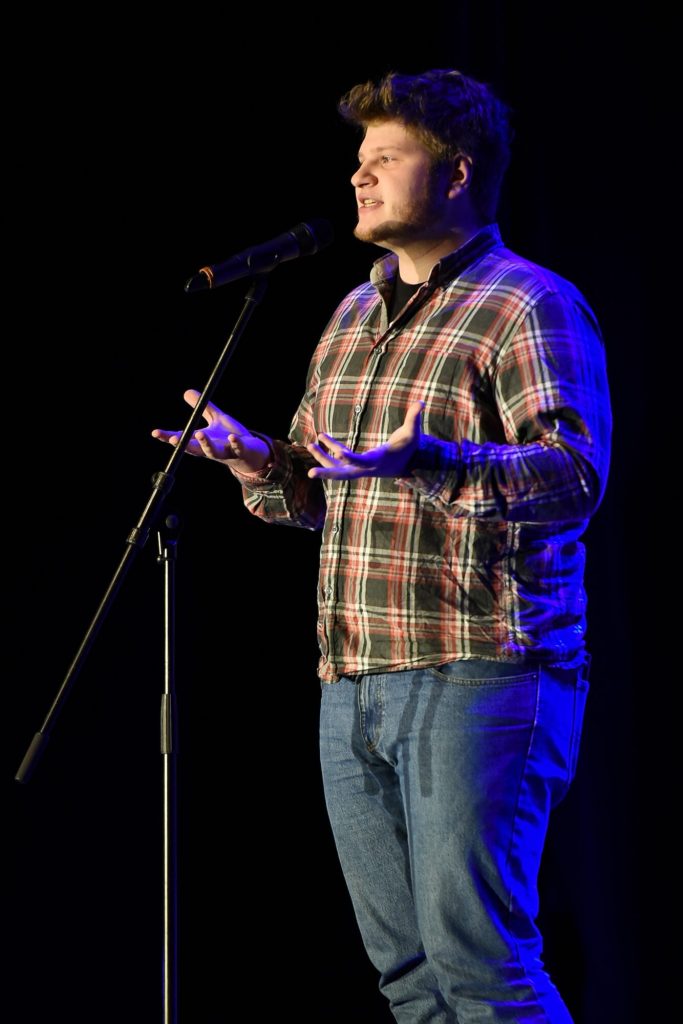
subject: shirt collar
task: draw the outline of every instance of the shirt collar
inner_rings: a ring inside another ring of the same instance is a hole
[[[478,232],[459,247],[439,260],[432,268],[427,281],[433,285],[452,279],[481,257],[502,243],[499,227],[495,221],[481,228]],[[370,274],[370,281],[379,290],[394,278],[398,267],[398,257],[391,252],[373,262]]]

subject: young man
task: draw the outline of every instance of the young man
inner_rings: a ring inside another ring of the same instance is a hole
[[[211,404],[187,451],[224,463],[239,478],[247,508],[266,520],[322,530],[318,634],[321,653],[321,759],[327,806],[339,856],[364,943],[397,1022],[570,1022],[570,1014],[542,966],[537,917],[537,878],[550,810],[565,794],[574,774],[588,684],[582,533],[601,499],[607,476],[611,424],[603,345],[594,315],[573,284],[506,249],[494,218],[511,137],[506,106],[484,85],[455,71],[438,71],[357,86],[340,103],[342,114],[364,132],[353,182],[358,206],[357,238],[390,250],[372,266],[370,282],[357,287],[335,310],[312,358],[306,388],[285,442],[256,435]],[[178,432],[156,430],[155,437],[177,444]]]

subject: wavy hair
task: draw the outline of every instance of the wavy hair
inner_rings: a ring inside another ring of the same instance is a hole
[[[388,73],[377,83],[370,81],[355,86],[339,100],[338,110],[347,122],[364,129],[370,124],[391,120],[401,121],[415,134],[434,157],[435,164],[451,164],[460,155],[469,156],[473,167],[470,191],[473,206],[486,223],[495,219],[503,177],[510,161],[510,153],[514,132],[510,122],[511,108],[496,96],[488,85],[465,75],[459,71],[437,69],[414,75],[404,75],[393,71]]]

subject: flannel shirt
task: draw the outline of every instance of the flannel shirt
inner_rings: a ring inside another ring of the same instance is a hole
[[[603,494],[608,473],[611,417],[603,341],[597,319],[583,296],[571,282],[505,248],[497,223],[490,223],[433,267],[427,279],[391,323],[387,315],[398,260],[391,252],[374,262],[369,279],[344,298],[327,324],[311,360],[304,393],[285,441],[269,439],[273,458],[257,474],[237,474],[247,510],[266,521],[322,531],[318,600],[319,675],[322,682],[335,682],[343,675],[399,670],[475,658],[577,665],[585,658],[586,605],[582,535]],[[322,430],[359,453],[382,444],[401,425],[411,401],[424,400],[420,444],[402,478],[363,478],[345,481],[309,479],[306,471],[317,462],[305,448]]]

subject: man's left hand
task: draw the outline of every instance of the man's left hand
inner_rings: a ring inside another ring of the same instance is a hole
[[[364,477],[399,477],[404,474],[410,460],[418,446],[421,434],[421,414],[425,404],[423,400],[411,403],[402,425],[392,433],[385,444],[362,453],[356,453],[329,435],[322,433],[318,435],[318,440],[324,445],[312,443],[306,447],[321,465],[308,471],[308,477],[342,480]]]

